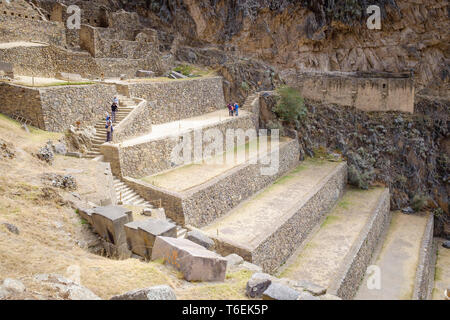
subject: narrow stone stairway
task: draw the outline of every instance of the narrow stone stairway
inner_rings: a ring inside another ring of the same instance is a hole
[[[105,119],[103,118],[95,124],[96,134],[93,140],[93,146],[89,152],[84,157],[92,159],[97,157],[101,155],[100,150],[100,145],[106,142],[106,138]],[[119,99],[119,107],[114,124],[117,126],[136,106],[136,102],[131,98],[120,95],[116,95]]]
[[[114,176],[114,186],[117,197],[121,200],[124,205],[137,206],[141,206],[141,207],[150,209],[155,208],[151,203],[147,201],[138,194],[131,188],[128,186],[118,178]],[[177,228],[177,238],[185,238],[187,230],[181,226],[177,224],[171,219],[167,218],[166,220],[171,223],[176,224]]]

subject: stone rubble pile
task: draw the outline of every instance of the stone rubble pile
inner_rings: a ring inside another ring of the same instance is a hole
[[[43,175],[43,179],[46,180],[50,181],[52,186],[58,188],[68,190],[76,190],[77,188],[77,183],[75,177],[69,174],[65,175],[51,173],[47,173]]]

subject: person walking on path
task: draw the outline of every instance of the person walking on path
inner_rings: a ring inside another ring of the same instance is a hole
[[[238,103],[235,103],[234,106],[234,110],[235,116],[238,116],[239,107]]]
[[[119,106],[119,100],[116,95],[115,97],[114,95],[113,104],[117,104],[115,105]]]
[[[112,141],[113,129],[114,131],[113,127],[113,124],[111,120],[112,119],[108,119],[106,123],[106,127],[107,137],[106,142],[110,142]]]
[[[112,118],[112,122],[115,123],[116,121],[116,113],[118,109],[118,105],[114,102],[113,103],[111,106],[112,117],[110,118]]]
[[[230,102],[227,106],[229,111],[229,116],[233,116],[233,106]]]

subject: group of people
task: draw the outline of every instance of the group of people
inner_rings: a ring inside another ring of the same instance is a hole
[[[239,114],[239,107],[238,103],[233,103],[235,104],[229,103],[227,106],[229,111],[229,115],[232,116],[238,116]]]
[[[107,111],[106,116],[106,122],[105,127],[107,135],[106,140],[106,142],[111,142],[112,140],[113,131],[114,131],[113,123],[116,122],[116,113],[118,110],[119,101],[117,97],[114,97],[113,102],[111,106],[111,116]]]

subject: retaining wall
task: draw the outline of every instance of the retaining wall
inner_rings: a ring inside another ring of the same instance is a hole
[[[37,15],[29,18],[7,15],[3,14],[4,11],[0,11],[0,42],[6,42],[29,41],[46,43],[61,46],[65,46],[66,42],[65,27],[63,23],[39,20]]]
[[[175,167],[179,165],[172,161],[172,153],[176,146],[180,144],[183,139],[190,139],[194,144],[194,131],[193,129],[177,134],[173,134],[166,137],[150,140],[138,144],[130,145],[101,145],[101,153],[105,156],[105,160],[111,163],[114,174],[120,177],[126,176],[135,178],[139,178],[155,174]],[[218,129],[225,138],[227,129],[243,129],[244,131],[255,128],[250,114],[245,116],[234,117],[220,123],[196,129],[202,131],[210,129]],[[203,141],[203,148],[210,143],[207,141]],[[191,159],[193,159],[194,147],[192,147]],[[223,140],[225,150],[226,139]]]
[[[67,129],[78,121],[80,121],[82,126],[93,125],[99,119],[104,116],[105,112],[110,111],[110,102],[116,93],[115,86],[102,84],[46,87],[44,88],[34,88],[9,84],[0,84],[0,98],[2,102],[0,105],[0,112],[10,115],[17,113],[32,121],[32,125],[47,131],[61,132]]]
[[[157,124],[169,122],[192,117],[218,110],[226,107],[223,94],[222,77],[208,77],[195,79],[166,81],[164,82],[147,82],[128,84],[128,91],[130,96],[143,98],[149,101],[155,101],[154,109],[152,109],[152,123]]]
[[[420,250],[418,265],[416,272],[416,276],[413,293],[413,300],[426,300],[430,297],[433,285],[433,281],[432,276],[434,267],[433,263],[434,261],[435,249],[433,237],[434,225],[434,218],[433,214],[430,214],[422,239]]]

